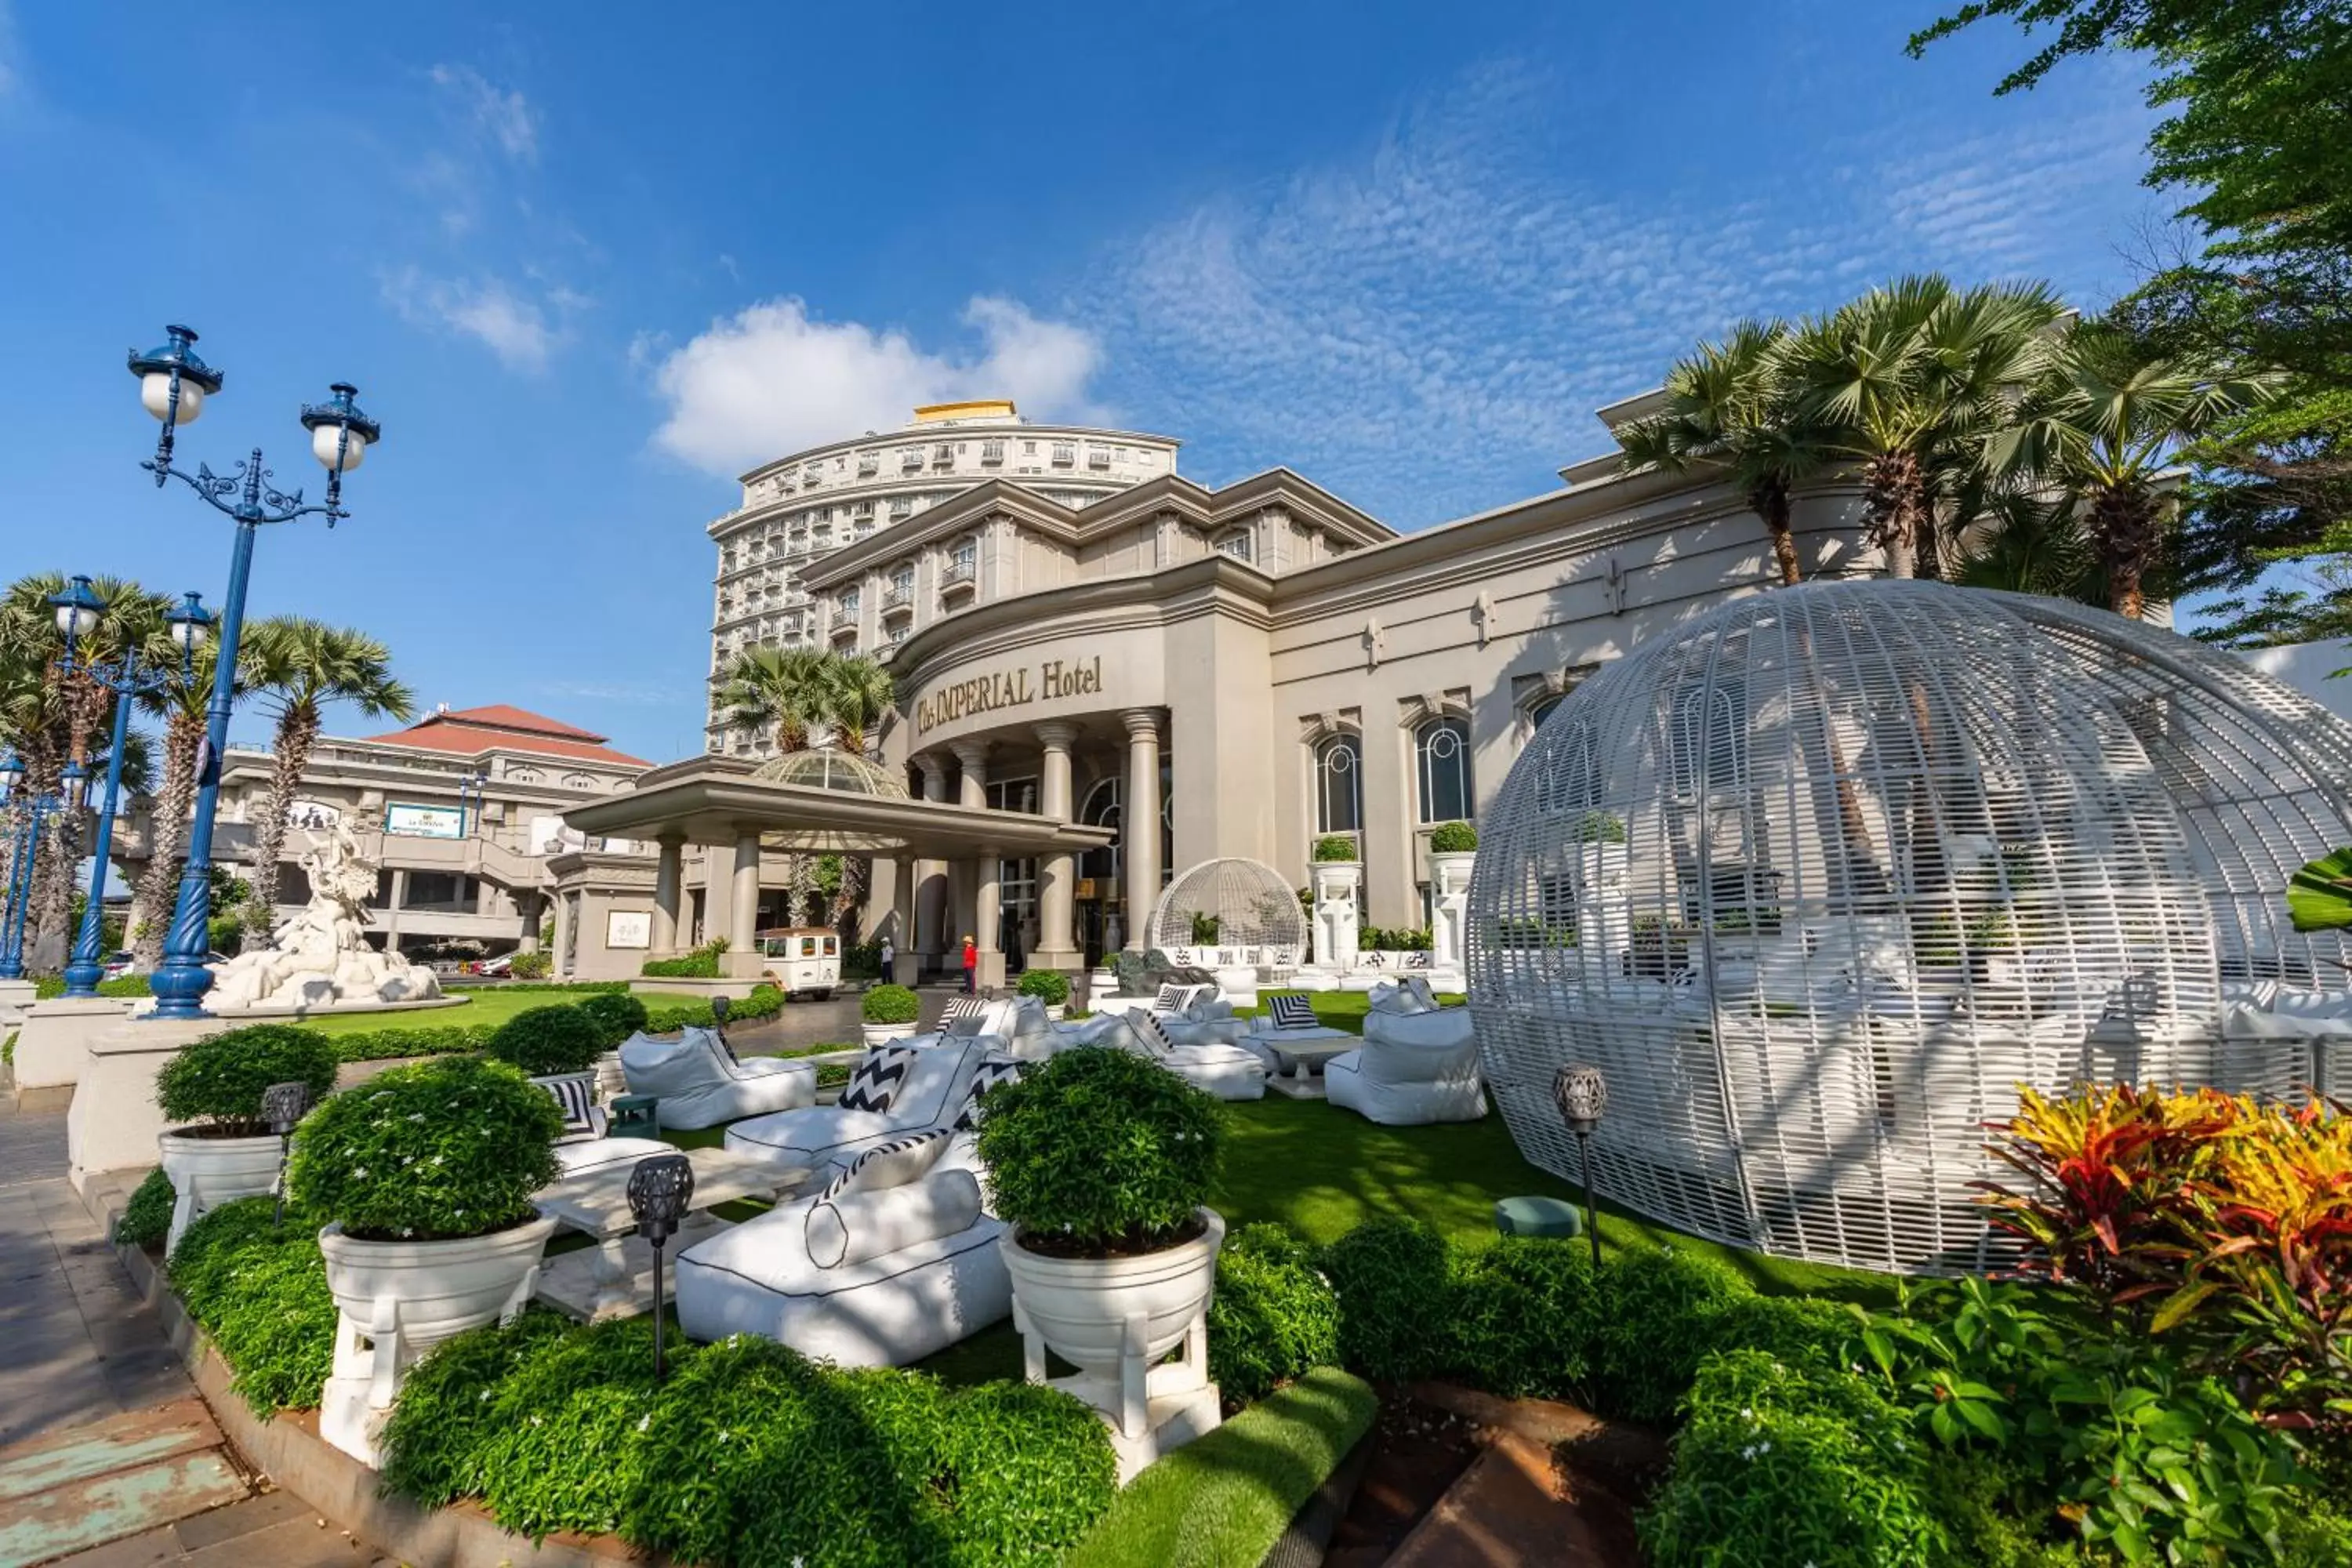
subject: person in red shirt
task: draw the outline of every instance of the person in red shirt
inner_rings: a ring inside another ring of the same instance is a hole
[[[961,960],[964,975],[964,987],[966,994],[976,994],[976,981],[978,959],[975,939],[968,933],[963,940]]]

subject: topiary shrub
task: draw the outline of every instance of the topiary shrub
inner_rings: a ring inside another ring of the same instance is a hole
[[[1312,1250],[1283,1225],[1262,1223],[1243,1226],[1227,1237],[1218,1258],[1215,1292],[1208,1314],[1210,1371],[1227,1402],[1253,1403],[1316,1366],[1336,1364],[1339,1355],[1339,1305],[1329,1282],[1317,1269]]]
[[[334,1043],[316,1030],[286,1025],[257,1025],[206,1037],[189,1045],[156,1076],[157,1102],[165,1120],[188,1136],[247,1137],[267,1135],[271,1128],[261,1119],[261,1099],[267,1089],[278,1082],[301,1081],[317,1100],[333,1090],[340,1057]]]
[[[861,998],[861,1016],[866,1023],[878,1025],[913,1024],[919,1016],[919,1001],[915,992],[907,987],[892,984],[869,986]]]
[[[1146,1057],[1113,1047],[1068,1049],[991,1090],[979,1110],[979,1144],[996,1216],[1016,1226],[1024,1245],[1057,1256],[1118,1257],[1158,1250],[1197,1235],[1197,1217],[1216,1175],[1225,1133],[1225,1111],[1215,1099]]]
[[[1414,1219],[1381,1218],[1360,1225],[1325,1248],[1320,1261],[1339,1305],[1339,1347],[1341,1363],[1349,1369],[1383,1381],[1408,1381],[1442,1371],[1450,1352],[1450,1328],[1454,1314],[1449,1264],[1445,1244],[1433,1229]]]
[[[1358,859],[1357,847],[1353,838],[1346,835],[1327,835],[1317,839],[1312,848],[1312,859],[1318,863],[1331,863],[1352,862]]]
[[[1478,846],[1478,835],[1474,824],[1465,821],[1440,823],[1432,831],[1429,847],[1433,853],[1459,853],[1475,851]]]
[[[295,1142],[287,1186],[292,1202],[355,1237],[373,1240],[451,1239],[496,1232],[535,1217],[530,1195],[554,1179],[558,1168],[551,1148],[563,1125],[554,1098],[510,1064],[470,1057],[445,1057],[387,1070],[366,1083],[327,1099],[304,1120]]]
[[[1062,1005],[1067,1002],[1071,989],[1068,978],[1058,971],[1034,969],[1023,972],[1014,988],[1019,995],[1038,997],[1047,1006]]]
[[[640,999],[627,993],[600,993],[584,997],[572,1005],[593,1019],[603,1031],[605,1049],[613,1049],[647,1026],[649,1010]]]
[[[511,955],[509,963],[509,973],[517,981],[532,981],[542,980],[551,972],[552,964],[551,956],[544,951],[532,952],[518,952]]]
[[[1676,1441],[1674,1470],[1639,1521],[1651,1568],[1782,1568],[1809,1562],[1820,1568],[1927,1568],[1952,1561],[1948,1535],[1929,1501],[1925,1447],[1908,1436],[1903,1416],[1860,1379],[1845,1373],[1806,1373],[1756,1350],[1712,1356],[1701,1365],[1689,1395],[1689,1419]]]
[[[176,1201],[175,1187],[166,1173],[161,1168],[151,1172],[129,1198],[115,1227],[115,1242],[144,1247],[158,1246],[166,1238]]]
[[[1715,1321],[1732,1302],[1755,1294],[1746,1279],[1724,1263],[1667,1247],[1633,1247],[1612,1260],[1598,1281],[1599,1312],[1591,1340],[1595,1405],[1601,1414],[1661,1426],[1671,1423],[1702,1359],[1717,1346]]]
[[[1586,1394],[1592,1384],[1591,1354],[1600,1308],[1588,1242],[1581,1239],[1505,1236],[1484,1250],[1457,1259],[1453,1285],[1452,1370],[1482,1390],[1512,1397],[1565,1397]]]
[[[189,1226],[168,1261],[170,1279],[190,1317],[204,1329],[233,1373],[232,1385],[257,1414],[266,1416],[281,1408],[315,1408],[332,1363],[338,1321],[311,1219],[292,1209],[277,1224],[272,1198],[238,1199],[210,1210]]]
[[[524,1010],[496,1028],[483,1048],[490,1058],[515,1066],[529,1077],[583,1072],[592,1069],[597,1057],[608,1048],[606,1026],[579,1005],[553,1005]]]

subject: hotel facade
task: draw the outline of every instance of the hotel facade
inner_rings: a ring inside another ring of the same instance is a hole
[[[1710,479],[1626,474],[1615,454],[1565,468],[1558,490],[1406,535],[1281,468],[1211,489],[1174,471],[1178,442],[1162,437],[1021,424],[1010,404],[923,411],[906,430],[799,453],[745,476],[743,510],[710,526],[722,549],[713,689],[746,623],[728,584],[744,583],[743,542],[782,552],[802,641],[887,659],[907,696],[879,735],[879,752],[920,799],[1041,815],[1117,832],[1109,847],[985,868],[934,862],[877,868],[867,927],[888,920],[904,951],[941,962],[983,908],[1003,911],[983,949],[1017,944],[1029,963],[1074,968],[1126,942],[1171,875],[1216,856],[1260,858],[1304,886],[1317,839],[1345,835],[1364,864],[1364,921],[1415,928],[1430,919],[1428,837],[1439,823],[1475,818],[1554,703],[1609,658],[1712,605],[1777,581],[1764,526],[1732,488]],[[1796,542],[1807,576],[1874,574],[1878,557],[1861,544],[1859,492],[1835,484],[1797,498]],[[861,532],[854,499],[820,551],[804,485],[813,461],[824,487],[861,478],[907,483],[918,468],[930,493]],[[709,751],[751,761],[767,753],[763,736],[730,733],[713,704]],[[1612,430],[1649,410],[1647,396],[1600,411]]]

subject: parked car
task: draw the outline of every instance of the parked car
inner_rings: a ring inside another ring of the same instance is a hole
[[[506,954],[488,959],[480,963],[476,972],[482,976],[497,978],[508,977],[511,973],[512,954]]]

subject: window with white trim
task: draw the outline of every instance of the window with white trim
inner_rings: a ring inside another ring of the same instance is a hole
[[[1342,733],[1327,738],[1316,748],[1315,773],[1317,796],[1317,832],[1323,834],[1355,833],[1361,827],[1361,746],[1356,735]]]
[[[1419,821],[1425,824],[1468,819],[1472,814],[1472,785],[1468,725],[1459,718],[1439,717],[1424,721],[1414,732]]]

